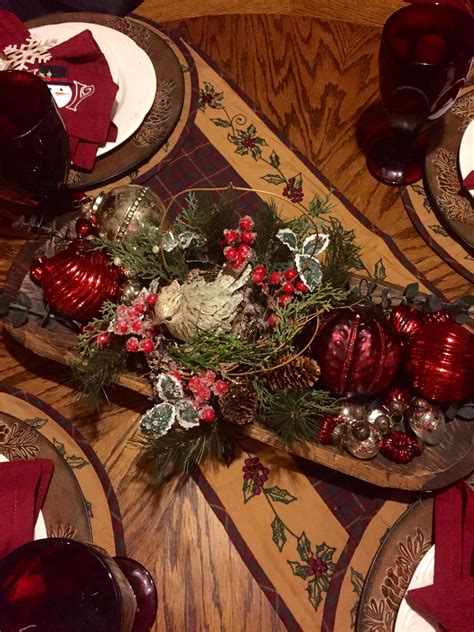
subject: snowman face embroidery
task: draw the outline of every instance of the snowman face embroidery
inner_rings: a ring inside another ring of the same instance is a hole
[[[50,91],[55,101],[58,108],[60,109],[67,106],[70,102],[72,100],[73,94],[72,88],[70,84],[57,84],[49,82],[47,84]]]

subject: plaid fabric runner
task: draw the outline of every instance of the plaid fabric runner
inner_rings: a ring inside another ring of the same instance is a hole
[[[257,582],[288,629],[330,632],[349,632],[355,625],[358,602],[364,579],[382,538],[407,507],[406,502],[393,499],[381,490],[328,471],[249,439],[230,467],[208,462],[195,475],[196,482]],[[179,57],[185,72],[191,74],[192,96],[186,120],[168,155],[153,158],[135,174],[135,182],[148,185],[166,202],[185,189],[193,187],[226,187],[228,183],[281,194],[289,179],[294,178],[303,193],[303,203],[307,206],[318,196],[324,197],[331,191],[333,205],[329,215],[340,221],[347,230],[355,230],[366,270],[378,278],[402,285],[418,280],[420,285],[433,292],[438,291],[398,248],[390,237],[379,230],[339,192],[258,113],[255,107],[203,54],[181,37],[160,32],[156,25],[148,21],[147,26],[166,39]],[[260,489],[249,485],[244,475],[243,467],[259,473],[264,482]],[[282,214],[294,212],[282,204]]]

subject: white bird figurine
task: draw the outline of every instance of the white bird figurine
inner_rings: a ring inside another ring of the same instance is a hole
[[[179,340],[187,341],[200,331],[214,330],[229,331],[244,297],[243,293],[236,291],[245,285],[250,276],[251,269],[248,265],[238,278],[222,270],[213,282],[206,282],[202,277],[182,285],[175,280],[169,285],[163,288],[158,298],[155,308],[156,323],[165,325],[171,334]]]

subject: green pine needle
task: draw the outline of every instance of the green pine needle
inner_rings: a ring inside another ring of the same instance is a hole
[[[143,464],[148,471],[155,486],[160,487],[174,474],[184,475],[189,474],[192,468],[208,458],[216,458],[229,464],[233,460],[235,444],[239,436],[235,427],[218,420],[211,424],[204,424],[196,428],[185,430],[179,427],[172,427],[168,433],[162,437],[155,438],[142,435],[137,442],[143,451]]]
[[[315,441],[318,418],[324,415],[336,413],[339,409],[336,399],[326,391],[317,389],[299,390],[285,390],[269,391],[262,383],[257,381],[255,385],[259,402],[257,417],[258,421],[274,432],[288,445],[298,442]]]

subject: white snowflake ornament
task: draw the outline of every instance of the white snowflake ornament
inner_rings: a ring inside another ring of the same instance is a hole
[[[18,45],[10,45],[4,48],[3,53],[6,58],[6,61],[9,65],[9,69],[22,70],[29,70],[32,64],[48,62],[51,58],[51,54],[47,51],[58,42],[54,39],[40,40],[33,35],[30,35],[24,44]]]

